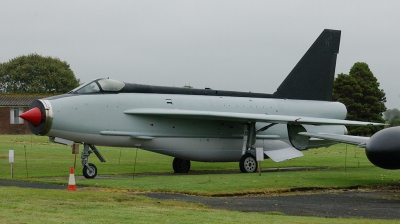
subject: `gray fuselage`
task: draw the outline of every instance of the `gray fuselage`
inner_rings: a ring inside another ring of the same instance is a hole
[[[116,94],[67,94],[60,97],[43,99],[50,107],[52,119],[51,129],[45,135],[63,138],[77,142],[103,146],[128,147],[137,147],[147,150],[184,159],[199,161],[239,161],[242,154],[243,136],[245,123],[236,121],[197,119],[125,114],[124,111],[137,108],[161,108],[190,110],[228,112],[279,115],[287,115],[339,119],[344,119],[346,115],[346,109],[343,104],[336,102],[241,97],[167,94],[125,93]],[[257,140],[253,147],[262,147],[266,149],[276,149],[291,147],[288,137],[287,127],[283,124],[278,124],[257,134]],[[343,134],[345,129],[342,125],[326,126],[317,126],[305,125],[306,130],[339,134]],[[309,148],[332,145],[332,142],[314,139],[310,141]],[[265,126],[269,123],[256,123],[256,130]]]

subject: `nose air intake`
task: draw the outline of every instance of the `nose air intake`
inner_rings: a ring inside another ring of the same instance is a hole
[[[28,125],[30,130],[33,134],[39,135],[43,135],[47,134],[50,130],[52,125],[53,115],[51,105],[49,101],[47,100],[36,100],[32,102],[30,106],[30,110],[27,111],[19,116],[20,117],[30,123]]]
[[[45,118],[45,116],[42,116],[42,114],[39,108],[37,107],[35,107],[31,109],[20,115],[18,116],[21,118],[27,121],[32,124],[32,125],[36,127],[39,126],[42,120],[42,118]]]

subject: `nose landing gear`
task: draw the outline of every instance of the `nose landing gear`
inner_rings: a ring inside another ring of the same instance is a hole
[[[89,157],[91,153],[95,153],[101,162],[107,162],[94,145],[88,144],[84,144],[84,149],[82,152],[81,158],[83,167],[83,171],[82,172],[84,177],[88,179],[92,179],[96,177],[97,173],[97,168],[94,164],[90,163],[88,163],[88,157]]]
[[[94,164],[90,163],[88,163],[88,165],[83,167],[83,176],[88,179],[93,179],[97,174],[97,168]]]

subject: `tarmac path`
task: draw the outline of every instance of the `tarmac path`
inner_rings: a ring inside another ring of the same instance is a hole
[[[152,193],[143,194],[146,196],[163,200],[176,200],[204,204],[212,208],[248,212],[282,213],[286,215],[326,217],[331,218],[353,218],[357,217],[361,218],[382,219],[396,219],[400,220],[400,193],[396,192],[382,192],[378,191],[368,192],[364,192],[357,190],[341,192],[336,191],[329,193],[328,192],[315,194],[279,196],[255,196],[233,197],[212,197],[192,196],[176,194]]]
[[[215,209],[221,209],[248,212],[256,212],[273,213],[300,216],[312,216],[334,218],[340,217],[345,218],[353,218],[358,217],[362,218],[383,219],[395,219],[400,220],[400,192],[398,188],[395,189],[369,190],[362,189],[356,190],[340,190],[312,192],[311,191],[287,194],[283,195],[273,196],[260,195],[250,196],[222,197],[209,197],[164,193],[152,193],[138,194],[161,200],[175,200],[193,203],[200,203]],[[4,180],[0,180],[0,186],[9,186],[24,187],[44,189],[61,189],[66,190],[66,186],[42,183],[37,183],[18,181]]]

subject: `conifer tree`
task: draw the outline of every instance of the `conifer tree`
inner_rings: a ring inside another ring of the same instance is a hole
[[[384,120],[382,114],[386,109],[385,105],[386,99],[383,89],[379,89],[379,83],[365,62],[356,62],[350,70],[349,74],[339,74],[334,83],[333,95],[332,96],[333,101],[337,101],[341,102],[346,106],[348,113],[346,119],[351,120],[366,121],[384,123]],[[382,126],[353,126],[351,127],[347,127],[350,135],[358,135],[369,136],[382,129]]]

